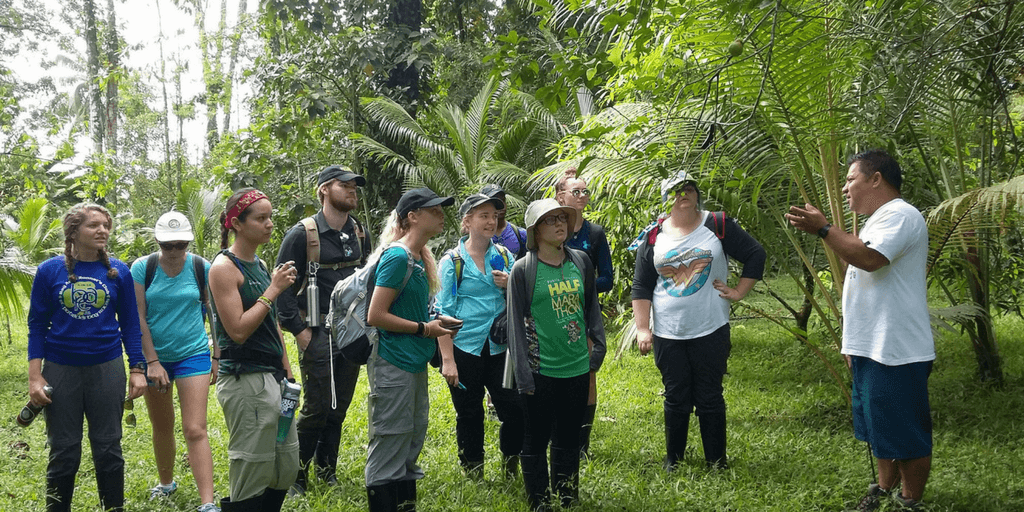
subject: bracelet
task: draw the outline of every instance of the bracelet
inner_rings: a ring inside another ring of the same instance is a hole
[[[159,359],[155,359],[151,361],[147,361],[147,365],[151,365],[155,363],[159,363],[160,362]]]
[[[217,361],[218,361],[222,358],[219,357],[211,356],[211,359]]]
[[[425,324],[422,322],[417,322],[417,329],[415,333],[416,336],[422,336],[425,332]]]
[[[269,308],[272,309],[273,305],[271,300],[263,295],[260,295],[257,300],[262,303]]]
[[[140,369],[131,369],[130,372],[132,374],[145,374],[145,371],[144,371]]]

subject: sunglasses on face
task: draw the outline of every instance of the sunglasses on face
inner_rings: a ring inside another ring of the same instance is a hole
[[[164,243],[159,243],[160,248],[164,250],[183,250],[187,248],[189,243],[187,242],[175,242],[173,243],[169,242]]]
[[[692,185],[686,185],[675,190],[676,194],[677,193],[695,194],[697,191],[696,187]]]
[[[591,191],[587,188],[583,188],[585,189],[574,189],[569,192],[575,197],[587,196],[588,198],[591,194]]]
[[[567,223],[568,219],[567,215],[563,213],[549,216],[543,218],[540,222],[543,224],[550,226],[556,225],[558,223]]]

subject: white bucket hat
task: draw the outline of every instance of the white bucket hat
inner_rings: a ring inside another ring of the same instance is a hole
[[[676,189],[685,184],[691,184],[697,189],[697,199],[698,209],[702,208],[702,200],[700,188],[696,180],[686,172],[680,170],[674,175],[661,181],[661,192],[662,202],[668,202],[670,198],[670,194]]]
[[[157,242],[188,241],[194,241],[194,236],[190,222],[186,216],[179,212],[172,211],[164,214],[158,219],[154,230],[154,234]]]
[[[567,222],[569,230],[574,229],[578,213],[575,208],[560,205],[555,199],[548,198],[535,201],[529,204],[524,215],[525,219],[527,235],[527,248],[532,250],[537,248],[535,236],[535,229],[536,225],[540,219],[553,212],[561,212],[566,214],[568,220]]]

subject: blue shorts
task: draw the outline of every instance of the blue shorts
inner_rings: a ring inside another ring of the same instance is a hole
[[[212,368],[212,364],[210,351],[204,353],[189,357],[181,361],[175,362],[160,362],[167,373],[169,380],[173,381],[177,378],[183,378],[201,375],[206,375],[210,373]],[[155,384],[147,379],[150,386]]]
[[[932,367],[932,361],[921,362],[895,366],[887,366],[865,357],[851,356],[853,378],[852,405],[854,432],[856,439],[870,443],[875,458],[905,460],[930,456],[932,452],[932,426],[927,383]]]

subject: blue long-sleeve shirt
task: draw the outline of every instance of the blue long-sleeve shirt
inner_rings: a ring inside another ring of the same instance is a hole
[[[32,287],[28,323],[29,330],[28,359],[43,359],[68,366],[88,366],[104,363],[122,356],[122,346],[132,365],[145,362],[141,347],[141,332],[133,280],[129,268],[119,260],[111,259],[109,264],[120,273],[116,279],[107,278],[107,269],[102,262],[77,262],[74,271],[79,276],[76,282],[69,282],[64,256],[56,256],[39,265]]]
[[[609,244],[603,227],[584,219],[579,231],[574,234],[566,243],[568,247],[584,251],[590,258],[596,271],[596,288],[598,293],[604,293],[610,291],[613,287],[613,270]]]

